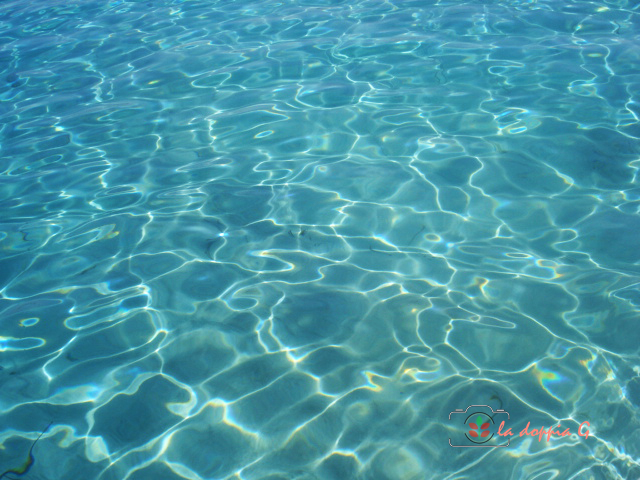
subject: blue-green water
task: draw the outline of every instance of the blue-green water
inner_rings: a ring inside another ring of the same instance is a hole
[[[164,1],[3,1],[0,10],[0,471],[14,471],[3,478],[133,480],[223,479],[227,480],[640,479],[640,184],[640,5],[632,0],[567,1],[551,0],[472,1],[400,0]],[[448,414],[472,404],[508,410],[515,435],[507,448],[451,448],[449,439],[461,433]],[[516,435],[528,423],[546,428],[560,424],[574,435],[541,440]],[[577,436],[579,424],[589,421],[589,438]]]

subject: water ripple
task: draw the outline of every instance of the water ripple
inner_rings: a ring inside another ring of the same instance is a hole
[[[264,479],[575,478],[633,478],[640,477],[638,331],[640,255],[637,248],[639,143],[638,11],[631,1],[512,0],[504,2],[290,0],[246,3],[210,1],[131,2],[116,0],[107,3],[5,2],[0,8],[0,251],[0,419],[0,463],[3,469],[39,478],[156,479]],[[449,412],[475,403],[509,411],[515,432],[531,425],[562,425],[576,432],[581,422],[590,421],[590,437],[517,438],[505,449],[451,449]]]

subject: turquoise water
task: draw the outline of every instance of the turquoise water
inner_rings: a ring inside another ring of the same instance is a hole
[[[477,1],[393,0],[171,1],[6,1],[0,4],[0,470],[8,479],[199,480],[640,479],[640,215],[640,5],[630,0],[572,1],[546,0]],[[507,411],[515,435],[505,448],[451,448],[465,428],[448,414],[473,404]],[[570,428],[572,435],[541,440],[516,434],[527,425]],[[576,434],[584,421],[589,421],[589,438]]]

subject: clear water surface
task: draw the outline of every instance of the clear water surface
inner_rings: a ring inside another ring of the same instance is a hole
[[[24,479],[197,480],[640,479],[640,241],[640,3],[630,0],[435,0],[19,1],[0,3],[0,475]],[[447,439],[459,432],[447,415],[472,403],[508,410],[513,427],[562,425],[574,434],[548,441],[514,437],[508,448],[451,448]],[[583,421],[591,422],[588,439],[575,434]]]

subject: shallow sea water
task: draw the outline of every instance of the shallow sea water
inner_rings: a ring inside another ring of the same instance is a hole
[[[573,1],[299,0],[265,1],[4,1],[0,10],[0,472],[15,471],[4,478],[132,480],[222,479],[227,480],[640,479],[640,244],[640,119],[640,6],[629,0]],[[506,448],[452,448],[448,443],[465,429],[448,415],[471,404],[506,410],[516,434]],[[574,435],[543,440],[516,435],[529,421],[532,427],[561,425]],[[588,439],[575,434],[583,421],[590,422]]]

